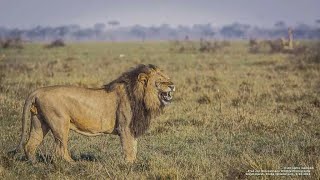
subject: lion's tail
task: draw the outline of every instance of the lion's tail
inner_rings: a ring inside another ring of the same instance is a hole
[[[10,151],[9,154],[13,154],[13,155],[20,151],[23,147],[23,143],[25,138],[27,134],[26,128],[27,126],[27,119],[29,114],[28,113],[35,99],[35,96],[36,92],[34,92],[29,95],[24,104],[23,110],[22,121],[22,131],[19,144],[17,146],[14,150]]]

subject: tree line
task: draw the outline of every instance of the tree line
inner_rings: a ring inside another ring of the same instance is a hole
[[[90,27],[82,27],[78,25],[67,25],[54,27],[48,26],[39,26],[28,29],[12,28],[0,27],[0,39],[13,38],[20,38],[29,41],[50,41],[58,39],[62,39],[66,41],[112,41],[161,40],[181,40],[187,38],[191,40],[199,40],[200,38],[209,39],[250,39],[254,38],[267,39],[273,39],[287,36],[288,27],[292,27],[295,39],[320,39],[320,22],[314,25],[300,24],[293,26],[289,26],[281,21],[277,22],[273,27],[265,28],[246,24],[238,23],[229,24],[221,27],[217,27],[210,24],[197,24],[190,26],[178,25],[180,26],[172,26],[168,24],[164,24],[156,26],[147,26],[137,25],[125,27],[121,27],[119,21],[113,21],[106,24],[102,23],[97,23]]]

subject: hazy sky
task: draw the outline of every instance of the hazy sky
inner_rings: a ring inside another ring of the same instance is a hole
[[[286,22],[290,25],[294,25],[300,23],[314,24],[315,20],[320,18],[320,0],[112,0],[16,0],[0,0],[0,26],[28,28],[38,25],[50,25],[52,26],[70,24],[78,24],[84,26],[91,26],[98,22],[106,23],[111,20],[118,20],[121,26],[138,24],[147,25],[158,25],[164,23],[175,25],[181,24],[188,25],[203,23],[210,23],[213,25],[222,25],[237,22],[259,25],[260,26],[272,26],[276,21],[281,20]]]

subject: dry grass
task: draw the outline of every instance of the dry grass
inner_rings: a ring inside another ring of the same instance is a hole
[[[99,43],[71,44],[65,47],[48,50],[37,44],[29,44],[22,50],[8,49],[0,51],[5,57],[0,63],[0,178],[5,179],[116,179],[236,179],[257,179],[244,175],[247,170],[261,170],[280,169],[284,167],[301,166],[313,167],[312,176],[304,177],[308,179],[320,179],[320,173],[320,118],[320,71],[319,64],[306,60],[307,55],[299,58],[304,63],[302,67],[291,54],[248,54],[246,42],[232,42],[231,45],[213,53],[201,53],[197,52],[179,53],[168,51],[169,43],[144,42],[146,43]],[[21,131],[21,113],[24,100],[29,92],[39,87],[58,84],[71,84],[80,86],[99,87],[112,80],[131,67],[140,63],[150,63],[155,64],[166,70],[176,84],[177,90],[174,103],[164,114],[153,120],[151,128],[146,135],[139,139],[138,161],[131,166],[125,164],[123,158],[118,137],[114,136],[86,137],[72,132],[69,142],[69,148],[73,157],[78,160],[74,166],[59,160],[52,160],[53,146],[52,134],[48,135],[38,151],[39,164],[31,165],[26,162],[22,153],[12,158],[5,154],[17,144]],[[119,58],[119,54],[125,54],[124,58]],[[289,177],[276,177],[284,180]],[[271,177],[261,177],[266,179]]]

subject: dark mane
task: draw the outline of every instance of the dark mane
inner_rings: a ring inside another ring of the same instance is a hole
[[[142,64],[124,73],[118,78],[108,84],[104,85],[105,90],[109,92],[114,90],[118,85],[123,84],[125,85],[126,91],[130,101],[132,114],[132,118],[130,124],[130,129],[132,134],[133,132],[134,137],[138,137],[144,134],[150,126],[150,121],[153,116],[157,114],[161,111],[161,107],[156,107],[151,108],[146,106],[145,99],[146,93],[144,85],[138,82],[138,77],[140,73],[150,74],[152,70],[156,70],[158,68],[154,65],[144,65]]]

